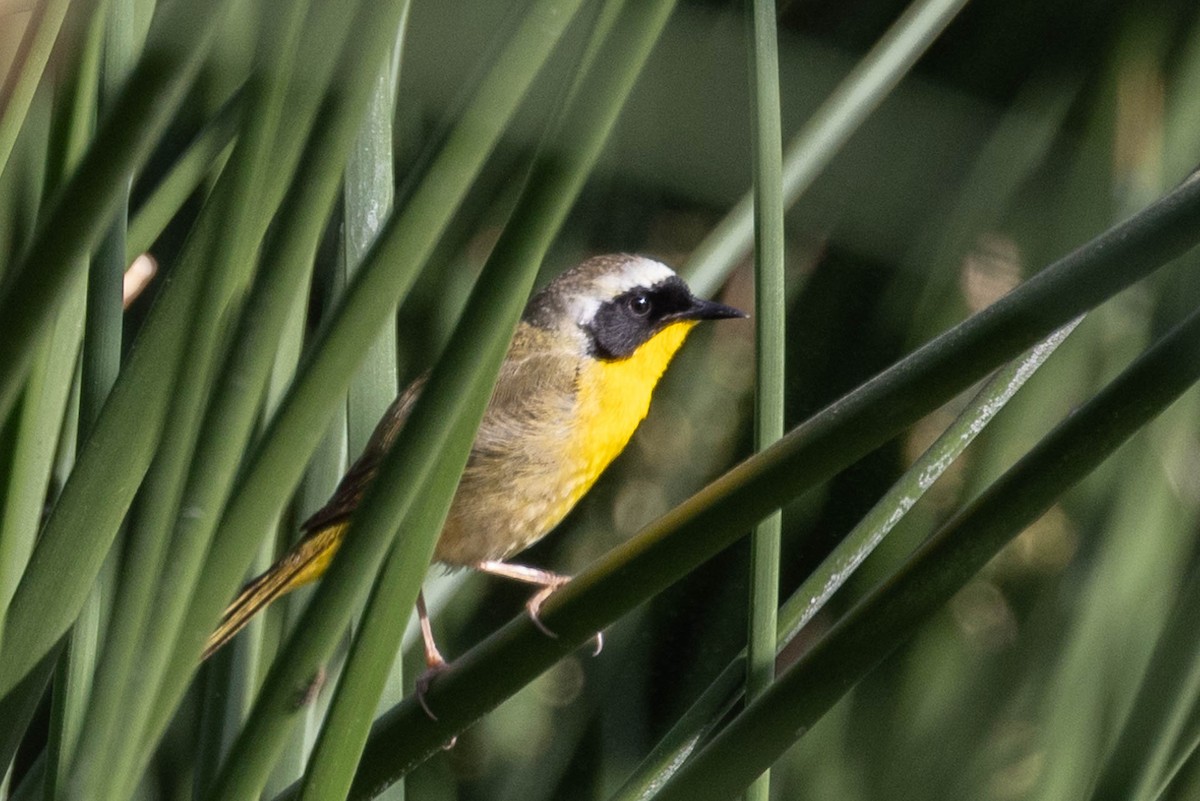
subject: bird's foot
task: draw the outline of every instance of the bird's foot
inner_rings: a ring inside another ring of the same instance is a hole
[[[414,696],[428,717],[434,722],[438,722],[438,716],[432,711],[427,699],[427,694],[434,678],[448,668],[448,664],[443,660],[439,658],[435,660],[427,660],[427,669],[416,679],[414,687]]]
[[[572,577],[537,568],[493,560],[476,563],[474,567],[478,570],[540,587],[539,591],[527,602],[526,607],[532,621],[538,629],[551,638],[557,639],[558,635],[545,625],[540,616],[540,609],[545,600],[556,590],[570,581]],[[603,647],[603,638],[600,632],[594,636],[595,645],[593,655],[598,655]]]
[[[530,616],[531,620],[538,629],[551,638],[557,639],[558,635],[546,626],[540,617],[540,608],[542,604],[555,590],[564,585],[570,580],[570,576],[558,576],[555,581],[546,585],[530,599],[526,606]],[[593,657],[597,656],[603,651],[603,632],[597,632],[592,639],[594,643]]]
[[[449,667],[447,663],[439,658],[437,661],[427,660],[427,670],[415,680],[414,693],[417,701],[431,721],[437,722],[438,718],[429,705],[427,698],[427,693],[434,678]],[[442,746],[443,750],[449,750],[455,747],[458,737],[454,735]]]

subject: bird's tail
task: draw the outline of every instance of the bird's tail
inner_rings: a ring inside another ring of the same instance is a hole
[[[262,609],[271,602],[293,590],[319,578],[325,571],[342,540],[347,524],[339,523],[313,532],[300,541],[266,571],[247,583],[235,599],[226,609],[218,626],[208,638],[202,657],[206,659],[236,635]]]

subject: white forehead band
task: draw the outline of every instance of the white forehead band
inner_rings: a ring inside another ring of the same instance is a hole
[[[647,258],[639,257],[628,261],[620,271],[605,275],[598,279],[597,284],[598,295],[611,298],[637,287],[651,287],[673,276],[674,272],[661,263]]]
[[[621,269],[598,277],[594,284],[594,290],[585,296],[577,296],[571,300],[571,314],[579,324],[585,325],[591,321],[602,303],[636,287],[651,287],[674,276],[674,272],[662,263],[646,258],[639,257],[626,262]]]

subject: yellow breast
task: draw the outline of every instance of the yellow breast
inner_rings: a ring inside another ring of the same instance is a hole
[[[648,411],[653,392],[662,374],[694,325],[693,320],[671,324],[645,343],[629,358],[617,361],[590,360],[579,376],[578,416],[570,451],[575,457],[571,493],[564,504],[568,510],[584,495],[608,465],[623,450]]]
[[[627,359],[614,362],[583,358],[569,408],[539,413],[537,430],[525,431],[510,449],[498,446],[512,438],[506,436],[491,442],[487,458],[478,452],[465,472],[435,555],[438,560],[449,565],[471,565],[483,560],[504,559],[532,544],[551,531],[585,494],[612,460],[622,451],[647,412],[655,386],[694,323],[681,322],[662,330]]]

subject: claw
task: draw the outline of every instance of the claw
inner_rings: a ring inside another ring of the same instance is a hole
[[[527,602],[526,606],[531,619],[535,626],[550,638],[557,639],[558,635],[547,627],[540,618],[540,607],[549,596],[561,585],[567,583],[564,581],[547,585],[540,590]]]
[[[426,714],[432,721],[437,722],[439,718],[432,710],[427,701],[426,695],[434,678],[449,666],[444,660],[435,661],[429,660],[426,671],[415,680],[414,693],[416,699]],[[449,747],[454,745],[452,740]]]
[[[540,618],[540,608],[543,602],[559,587],[568,582],[565,578],[560,582],[549,585],[542,589],[529,600],[527,607],[531,620],[537,628],[549,637],[554,639],[558,639],[558,634],[547,627]],[[592,656],[597,656],[603,651],[603,632],[597,632],[592,639],[595,643]]]

